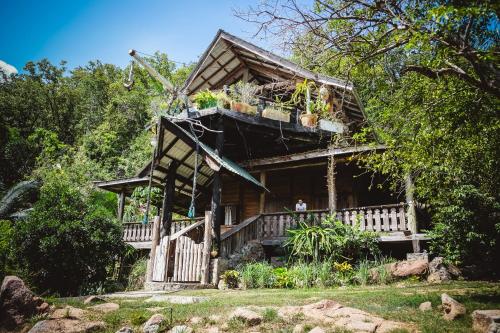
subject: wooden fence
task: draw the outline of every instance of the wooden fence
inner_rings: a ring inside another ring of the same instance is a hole
[[[341,209],[336,212],[336,218],[344,223],[348,225],[357,226],[362,230],[382,232],[406,231],[411,230],[405,208],[405,204],[388,205],[363,207]],[[287,236],[287,230],[297,226],[297,221],[304,221],[314,223],[318,223],[330,214],[328,210],[316,210],[304,212],[288,212],[270,213],[262,214],[263,223],[262,224],[262,239],[267,239],[278,238]]]
[[[260,215],[257,215],[246,220],[239,224],[234,226],[228,231],[224,233],[221,237],[221,242],[220,257],[227,257],[232,253],[240,249],[248,242],[252,240],[259,240],[261,236],[262,223],[263,221]]]
[[[153,236],[152,231],[153,222],[147,224],[137,223],[123,223],[123,241],[128,242],[147,242],[151,241]],[[172,221],[171,234],[175,233],[198,221],[203,220],[203,216],[199,218],[191,219],[177,219]]]

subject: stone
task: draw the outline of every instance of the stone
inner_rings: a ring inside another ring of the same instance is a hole
[[[270,263],[273,267],[277,268],[278,267],[283,267],[285,265],[284,261],[282,257],[271,257],[270,259]]]
[[[264,249],[262,245],[259,241],[255,240],[249,242],[238,251],[229,256],[227,264],[228,268],[233,269],[237,267],[238,265],[265,260],[265,254]]]
[[[218,322],[223,318],[219,315],[214,314],[212,315],[211,315],[208,317],[209,321],[214,322]]]
[[[153,295],[153,296],[146,300],[146,302],[166,302],[174,304],[192,304],[204,302],[209,300],[209,298],[207,297],[185,296],[175,296],[157,295]]]
[[[119,304],[115,303],[102,303],[104,304],[100,304],[88,307],[88,309],[95,311],[101,312],[103,313],[107,313],[115,311],[119,309]]]
[[[409,260],[397,262],[390,265],[390,272],[391,276],[398,278],[403,278],[413,276],[420,276],[426,274],[428,270],[429,265],[427,260],[423,259],[418,259],[416,260]]]
[[[195,316],[196,317],[192,317],[190,320],[190,323],[194,325],[198,325],[198,324],[202,323],[203,319],[203,318]]]
[[[472,327],[474,331],[476,331],[480,333],[484,333],[488,332],[490,325],[496,322],[500,322],[500,309],[495,310],[476,310],[472,312],[473,327]]]
[[[428,253],[426,252],[423,252],[419,253],[407,253],[407,260],[413,260],[422,259],[428,261]]]
[[[21,279],[16,276],[6,276],[4,279],[0,288],[0,327],[4,327],[8,330],[12,330],[17,326],[22,325],[28,319],[35,315],[46,313],[49,311],[49,305],[43,301],[44,300],[36,296],[24,283]]]
[[[429,274],[426,280],[430,283],[439,283],[452,280],[454,278],[460,278],[462,275],[461,271],[455,266],[451,264],[445,264],[443,257],[435,257],[429,264]]]
[[[496,322],[492,323],[488,328],[488,329],[487,333],[500,333],[500,323]]]
[[[205,332],[208,333],[218,333],[220,332],[219,328],[214,326],[215,327],[209,327],[208,330],[207,328]]]
[[[62,318],[64,319],[53,319],[43,320],[38,322],[30,329],[28,333],[80,333],[95,332],[104,330],[106,326],[104,322],[100,321],[83,321],[76,319]]]
[[[311,331],[310,329],[309,333],[325,333],[325,330],[318,326],[314,327]]]
[[[173,333],[192,333],[193,331],[193,329],[185,325],[177,325],[179,326],[175,326],[168,332]]]
[[[443,318],[446,320],[453,320],[458,317],[463,315],[466,313],[466,309],[462,304],[455,300],[447,294],[443,293],[441,296],[442,305],[444,312]]]
[[[421,303],[419,306],[419,310],[423,312],[429,311],[432,310],[432,303],[429,301],[428,301]]]
[[[263,318],[260,314],[256,313],[256,312],[246,308],[239,307],[234,310],[234,311],[230,316],[229,320],[234,319],[238,319],[243,321],[247,324],[251,326],[253,326],[257,325],[261,323]]]
[[[304,326],[302,324],[298,324],[294,326],[292,333],[304,333]]]
[[[52,313],[49,318],[52,319],[76,319],[81,320],[85,319],[87,315],[87,311],[83,310],[84,309],[76,308],[71,306],[67,306],[59,309],[55,309]]]
[[[89,297],[85,299],[83,303],[86,305],[91,304],[103,303],[106,301],[102,298],[94,295],[95,296],[89,296]]]
[[[127,326],[123,327],[119,330],[115,332],[117,333],[133,333],[133,332],[132,328],[131,328]]]
[[[154,314],[143,326],[143,332],[146,333],[158,333],[161,327],[165,322],[165,318],[163,315],[159,314]]]
[[[226,282],[222,279],[221,278],[218,282],[217,288],[220,290],[227,290],[228,288],[228,286]]]
[[[376,329],[375,333],[389,333],[402,331],[409,332],[414,332],[417,330],[406,324],[402,323],[388,320],[384,320]]]

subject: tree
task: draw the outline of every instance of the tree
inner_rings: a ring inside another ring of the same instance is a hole
[[[71,181],[70,177],[63,170],[54,170],[47,175],[41,188],[40,198],[34,206],[34,210],[24,222],[15,224],[11,244],[13,257],[23,274],[38,291],[46,291],[63,295],[76,295],[86,286],[90,284],[105,281],[109,267],[125,248],[121,238],[121,227],[113,217],[113,213],[78,189]]]
[[[500,97],[499,36],[498,4],[493,1],[465,1],[455,0],[425,1],[403,0],[399,1],[367,0],[315,0],[308,4],[300,3],[295,0],[280,0],[276,1],[265,1],[256,7],[237,12],[238,16],[248,21],[258,24],[258,33],[274,36],[295,49],[312,48],[312,53],[319,54],[329,50],[329,61],[341,59],[346,56],[351,57],[358,64],[396,50],[401,50],[410,55],[425,53],[433,56],[422,59],[414,57],[413,61],[406,64],[404,70],[415,72],[433,79],[449,76],[462,80],[470,85]],[[315,39],[315,44],[302,40],[306,34]]]

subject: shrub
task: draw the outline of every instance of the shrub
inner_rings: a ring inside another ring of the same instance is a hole
[[[354,275],[354,279],[360,284],[363,286],[367,285],[370,281],[371,275],[370,270],[372,267],[371,262],[365,259],[358,262],[358,265]]]
[[[148,258],[139,258],[132,266],[130,272],[128,276],[127,286],[126,290],[137,290],[142,289],[144,285],[147,266]]]
[[[10,221],[6,220],[0,220],[0,280],[1,282],[6,274],[7,276],[7,262],[9,255],[10,244],[10,240],[12,235],[12,226]]]
[[[236,288],[238,287],[239,279],[239,272],[234,270],[227,270],[219,277],[224,281],[228,288]]]
[[[263,318],[264,322],[273,322],[277,320],[278,318],[278,313],[276,309],[272,308],[266,308],[263,313]]]
[[[290,252],[291,257],[306,261],[311,260],[317,262],[321,260],[331,259],[335,261],[346,260],[355,261],[363,257],[371,256],[375,256],[380,253],[377,236],[374,232],[364,231],[357,226],[346,225],[339,221],[333,216],[329,216],[320,222],[313,215],[309,215],[305,221],[297,221],[297,228],[288,231],[289,237],[286,242],[285,245]]]
[[[314,269],[314,265],[303,262],[299,262],[290,267],[289,271],[290,277],[293,283],[296,288],[308,288],[313,286],[316,281],[316,277]]]
[[[13,235],[13,256],[22,271],[25,279],[29,280],[33,286],[40,291],[46,291],[63,295],[75,295],[87,286],[106,281],[108,270],[114,261],[124,248],[121,236],[121,228],[110,212],[104,208],[93,203],[71,183],[69,179],[63,172],[58,170],[47,176],[44,184],[41,188],[40,197],[26,221],[15,224]]]
[[[288,269],[284,267],[278,267],[273,270],[273,273],[275,277],[275,287],[280,288],[292,288],[294,285],[290,276]]]
[[[192,100],[196,103],[197,107],[201,110],[212,107],[216,107],[218,99],[217,94],[207,89],[207,90],[200,91],[194,95],[194,100]]]
[[[265,262],[259,262],[255,263],[251,263],[241,266],[238,270],[240,274],[242,283],[244,288],[270,288],[275,285],[275,276],[273,272],[273,267],[269,263]]]

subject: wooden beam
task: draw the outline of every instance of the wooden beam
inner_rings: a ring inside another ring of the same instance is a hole
[[[413,233],[411,234],[416,234],[418,231],[418,227],[416,215],[416,211],[414,197],[414,186],[412,178],[410,175],[407,175],[405,181],[405,190],[406,202],[408,211],[407,211],[409,230]]]
[[[336,162],[334,156],[329,156],[328,159],[327,175],[328,201],[329,209],[331,215],[337,210],[337,203],[336,180],[336,176],[335,178],[336,170]]]
[[[283,156],[267,158],[258,159],[242,162],[239,164],[243,167],[254,168],[252,167],[267,165],[291,162],[325,157],[342,155],[347,154],[362,153],[372,151],[381,150],[385,150],[387,146],[383,145],[372,146],[370,145],[366,145],[362,146],[353,146],[341,148],[330,148],[311,151]]]
[[[224,85],[228,83],[226,82],[233,76],[240,73],[238,72],[242,70],[243,70],[245,66],[242,63],[236,67],[219,80],[216,83],[212,84],[212,89],[218,89]]]
[[[152,282],[152,278],[155,264],[156,264],[155,259],[156,261],[156,250],[159,243],[160,236],[160,220],[159,216],[155,216],[153,224],[153,231],[151,247],[149,259],[147,265],[147,269],[146,282]]]
[[[211,86],[214,86],[208,81],[216,75],[228,65],[236,59],[238,58],[235,56],[233,56],[215,71],[207,78],[190,90],[190,92],[191,94],[197,91],[197,89],[198,89],[206,83],[207,83]]]
[[[210,257],[212,238],[212,216],[210,211],[205,211],[204,234],[204,242],[202,258],[201,277],[201,285],[207,285],[209,282],[209,275]]]
[[[266,191],[261,191],[259,199],[259,210],[260,214],[264,213],[265,207],[265,205]],[[260,183],[264,186],[266,186],[266,173],[265,171],[261,171],[260,174]]]
[[[221,179],[221,171],[214,171],[214,175],[212,185],[212,193],[211,210],[213,222],[215,238],[215,242],[218,253],[220,255],[221,247],[221,225],[223,222],[223,217],[221,203],[222,182]],[[222,156],[223,152],[224,140],[224,119],[221,117],[219,117],[215,126],[217,131],[219,131],[216,136],[215,146],[215,150],[218,156]]]
[[[179,164],[177,161],[173,161],[169,167],[167,175],[166,183],[164,189],[164,193],[162,209],[162,223],[161,236],[162,238],[170,234],[172,221],[172,211],[175,193],[175,182],[177,170]]]
[[[126,199],[126,195],[125,191],[123,191],[119,193],[118,200],[118,209],[117,216],[119,221],[123,223],[124,211],[125,203]]]

